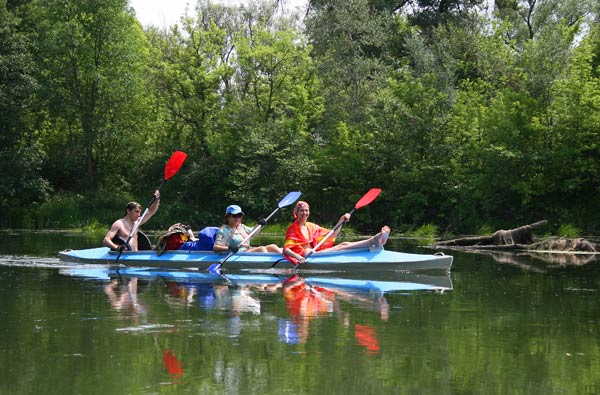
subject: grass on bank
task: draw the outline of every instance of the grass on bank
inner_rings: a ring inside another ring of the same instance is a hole
[[[413,238],[417,240],[420,245],[429,245],[433,244],[438,237],[439,230],[437,226],[433,224],[426,224],[415,229],[409,229],[403,233],[405,237]]]

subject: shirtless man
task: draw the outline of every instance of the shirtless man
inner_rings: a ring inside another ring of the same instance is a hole
[[[136,221],[141,217],[142,212],[142,208],[140,204],[136,202],[129,202],[126,208],[126,212],[124,217],[115,221],[110,228],[103,240],[103,244],[113,250],[118,250],[120,246],[113,241],[114,237],[119,237],[125,242],[127,241],[132,231]],[[148,208],[148,212],[144,218],[140,226],[147,222],[156,212],[158,210],[160,199],[160,195],[157,189],[154,194],[155,200],[153,204]],[[136,233],[129,243],[132,251],[138,251],[138,234]]]

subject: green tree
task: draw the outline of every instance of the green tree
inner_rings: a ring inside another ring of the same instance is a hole
[[[277,15],[273,4],[267,3],[236,7],[200,2],[194,15],[183,19],[181,25],[164,32],[153,30],[147,32],[157,59],[152,65],[157,95],[156,105],[160,110],[159,120],[167,141],[186,148],[190,157],[189,169],[182,182],[185,199],[191,207],[193,222],[219,221],[225,201],[234,201],[247,207],[251,214],[260,215],[272,208],[273,203],[289,190],[297,187],[298,180],[306,180],[315,168],[310,157],[312,150],[309,131],[316,123],[321,112],[321,100],[317,93],[318,83],[309,54],[310,49],[301,35],[292,29],[292,21]]]
[[[145,58],[146,54],[143,32],[134,17],[125,0],[70,2],[53,0],[37,2],[36,25],[38,32],[38,59],[41,85],[40,98],[47,106],[47,114],[43,114],[39,122],[44,134],[44,140],[51,158],[46,169],[58,187],[70,189],[71,185],[84,187],[89,190],[96,190],[104,184],[110,183],[112,188],[120,180],[127,188],[132,178],[141,171],[135,159],[143,163],[143,155],[149,155],[139,148],[149,141],[145,127],[149,108],[144,97]]]
[[[306,28],[313,51],[313,55],[318,74],[323,83],[323,92],[327,106],[323,121],[317,131],[326,142],[329,138],[328,133],[335,130],[340,121],[353,125],[359,125],[366,121],[368,112],[373,95],[385,79],[387,70],[383,61],[386,49],[386,40],[392,28],[392,16],[384,12],[373,9],[367,0],[334,0],[316,3],[306,19]]]
[[[473,17],[473,11],[484,6],[485,2],[482,0],[415,0],[407,11],[412,24],[419,26],[425,32],[431,32],[441,25],[456,23],[469,18]]]
[[[509,38],[514,39],[521,43],[535,38],[545,30],[549,29],[552,30],[559,24],[564,24],[570,27],[580,23],[589,15],[594,13],[594,2],[586,0],[495,0],[495,11],[498,18],[509,21],[513,25],[513,30],[507,33]]]
[[[31,44],[26,34],[20,28],[20,20],[15,14],[15,9],[8,10],[6,0],[0,0],[0,175],[0,208],[7,214],[6,209],[40,201],[46,196],[50,189],[48,182],[40,176],[40,168],[44,156],[30,122],[30,115],[34,110],[34,96],[38,86],[34,76],[36,71],[31,51]]]
[[[408,71],[401,72],[394,80],[390,79],[388,89],[380,95],[378,106],[374,108],[373,122],[375,126],[375,136],[373,144],[377,157],[371,160],[378,165],[371,173],[378,175],[390,197],[392,207],[386,208],[390,223],[399,223],[412,225],[439,221],[451,203],[448,188],[450,175],[448,171],[448,158],[450,154],[444,133],[451,102],[447,93],[439,89],[436,75],[427,73],[419,77]]]
[[[310,132],[318,123],[322,110],[322,98],[318,95],[319,84],[310,55],[310,49],[302,35],[292,29],[290,20],[273,18],[268,8],[256,9],[251,7],[245,10],[245,21],[236,35],[236,71],[232,79],[231,93],[226,108],[231,121],[230,140],[238,143],[226,150],[228,156],[235,159],[228,173],[228,183],[231,187],[226,196],[235,200],[247,202],[263,212],[272,206],[272,202],[291,189],[307,190],[312,183],[316,165],[312,156],[315,145]]]
[[[562,207],[569,215],[561,214],[560,220],[575,222],[595,231],[599,230],[596,225],[599,219],[596,208],[599,203],[600,175],[600,74],[595,60],[599,55],[600,39],[596,26],[575,50],[572,60],[564,77],[557,80],[553,87],[553,100],[549,108],[548,120],[543,127],[551,138],[548,150],[545,179],[547,203],[556,207]]]

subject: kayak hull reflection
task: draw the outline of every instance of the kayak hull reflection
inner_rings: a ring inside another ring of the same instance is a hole
[[[151,281],[174,282],[181,284],[189,284],[216,283],[223,282],[231,285],[242,286],[252,285],[257,286],[280,285],[290,279],[288,275],[261,273],[257,274],[249,273],[224,275],[200,271],[188,271],[166,270],[158,268],[129,268],[111,269],[104,267],[85,266],[85,267],[66,268],[61,270],[62,274],[79,277],[84,277],[98,279],[108,279],[115,278],[119,279],[134,278]],[[331,289],[341,289],[356,292],[378,292],[383,293],[399,291],[410,291],[423,290],[444,291],[453,290],[453,285],[449,273],[427,274],[405,272],[396,274],[387,280],[364,279],[340,277],[333,277],[316,274],[303,277],[304,281],[314,286],[319,286]]]

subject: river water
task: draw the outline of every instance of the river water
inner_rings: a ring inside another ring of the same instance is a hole
[[[439,273],[382,275],[375,272],[371,278],[355,279],[360,287],[342,287],[328,282],[334,274],[320,273],[291,278],[291,272],[230,274],[215,280],[198,276],[182,282],[150,271],[118,276],[101,266],[75,266],[58,261],[58,250],[98,246],[98,238],[62,233],[1,232],[0,247],[0,361],[0,394],[463,394],[600,394],[600,267],[595,259],[588,262],[546,262],[537,258],[515,254],[493,255],[453,252],[455,262],[449,275]],[[431,253],[403,241],[390,239],[387,249]]]

